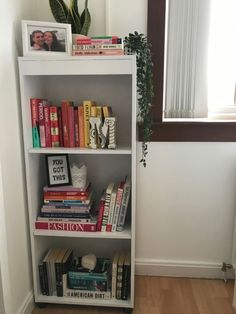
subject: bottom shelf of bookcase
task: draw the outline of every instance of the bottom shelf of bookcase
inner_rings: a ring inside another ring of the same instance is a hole
[[[35,296],[35,302],[38,303],[47,303],[64,304],[81,305],[96,306],[111,307],[132,308],[133,308],[133,304],[132,304],[131,300],[119,300],[115,299],[103,300],[87,299],[67,297],[48,296],[40,295],[42,294]]]

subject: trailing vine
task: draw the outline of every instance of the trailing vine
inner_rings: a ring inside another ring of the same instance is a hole
[[[130,33],[129,35],[125,37],[124,42],[125,49],[127,54],[136,54],[137,74],[137,92],[138,108],[139,110],[137,115],[140,119],[142,123],[143,129],[142,155],[140,162],[146,167],[146,158],[148,151],[147,144],[150,140],[152,132],[152,120],[150,114],[150,110],[152,99],[154,94],[153,89],[153,72],[152,74],[153,65],[151,57],[151,44],[147,41],[147,37],[134,31],[134,34]]]

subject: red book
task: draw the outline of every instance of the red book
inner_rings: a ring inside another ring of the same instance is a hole
[[[88,196],[86,195],[82,196],[82,195],[77,196],[79,195],[47,195],[51,192],[44,192],[44,200],[47,201],[54,200],[52,201],[63,200],[68,200],[83,201],[88,200]]]
[[[64,147],[63,138],[63,132],[62,117],[62,111],[61,107],[59,107],[57,108],[58,112],[58,116],[59,132],[59,145],[60,147]]]
[[[50,117],[51,129],[51,133],[52,147],[59,147],[59,127],[57,111],[57,107],[55,106],[50,106]]]
[[[45,99],[40,99],[39,103],[38,104],[39,127],[40,139],[40,143],[41,147],[46,147],[46,143],[45,126],[44,108],[47,104],[47,100]]]
[[[69,105],[69,101],[64,100],[61,105],[62,115],[62,123],[63,135],[63,139],[64,147],[70,147],[69,144],[69,133],[68,116],[68,109],[67,109]]]
[[[74,117],[75,133],[75,147],[79,147],[79,125],[78,112],[78,108],[74,108]]]
[[[102,227],[102,221],[104,212],[105,204],[105,194],[103,194],[99,202],[98,214],[97,227],[97,231],[101,231]]]
[[[79,128],[79,147],[84,148],[85,146],[84,128],[84,110],[83,106],[78,106],[78,112]]]
[[[69,136],[69,147],[75,147],[75,131],[74,114],[74,107],[72,103],[69,104],[71,105],[67,107],[68,113],[68,120]]]
[[[81,191],[63,191],[65,192],[57,191],[46,191],[48,192],[44,192],[44,197],[51,196],[49,197],[54,196],[61,196],[59,197],[67,196],[82,197],[87,196],[85,197],[89,196],[90,191],[79,192]]]
[[[81,223],[75,222],[46,222],[36,221],[35,224],[35,228],[38,229],[44,230],[63,231],[83,232],[95,232],[96,230],[96,222]]]
[[[51,131],[50,114],[50,107],[47,103],[44,107],[44,114],[45,130],[45,137],[46,147],[52,147],[51,135]]]

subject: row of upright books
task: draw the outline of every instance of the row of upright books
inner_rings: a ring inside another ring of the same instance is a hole
[[[31,108],[31,114],[33,147],[56,147],[105,148],[116,148],[115,129],[115,117],[112,117],[112,110],[110,106],[101,106],[90,100],[84,100],[81,105],[75,106],[72,101],[64,100],[61,102],[61,106],[51,105],[47,99],[37,98],[30,98]],[[114,138],[111,144],[108,135],[110,131],[111,131]],[[108,124],[110,129],[113,125],[113,131],[108,129]]]
[[[118,251],[114,253],[112,259],[100,257],[96,258],[96,264],[94,269],[90,270],[82,266],[82,256],[76,257],[72,249],[58,248],[50,248],[38,266],[41,294],[49,296],[55,295],[59,297],[73,297],[80,298],[103,299],[112,299],[110,298],[125,300],[129,299],[130,289],[131,259],[130,252],[124,251]]]
[[[131,182],[129,177],[126,177],[125,179],[117,183],[115,182],[110,182],[105,190],[103,191],[102,196],[99,202],[97,210],[97,231],[106,231],[108,232],[123,231],[127,214],[129,204],[131,187]]]
[[[43,230],[69,231],[92,232],[98,231],[107,232],[123,231],[125,224],[129,204],[131,187],[130,177],[126,177],[125,179],[117,183],[111,181],[103,192],[97,206],[94,205],[94,192],[91,183],[88,182],[85,189],[82,189],[71,186],[47,187],[46,185],[43,189],[43,204],[40,210],[39,216],[35,222],[35,228]]]
[[[110,36],[90,37],[81,35],[77,35],[74,39],[72,50],[72,55],[75,56],[91,56],[112,55],[123,55],[124,53],[124,49],[123,40],[117,36]]]

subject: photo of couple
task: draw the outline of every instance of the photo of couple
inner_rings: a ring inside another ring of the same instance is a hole
[[[34,51],[48,51],[61,52],[65,52],[65,31],[61,30],[57,30],[53,29],[54,30],[44,29],[46,30],[40,29],[36,29],[32,30],[29,30],[30,38],[29,44],[30,44],[29,50]]]

